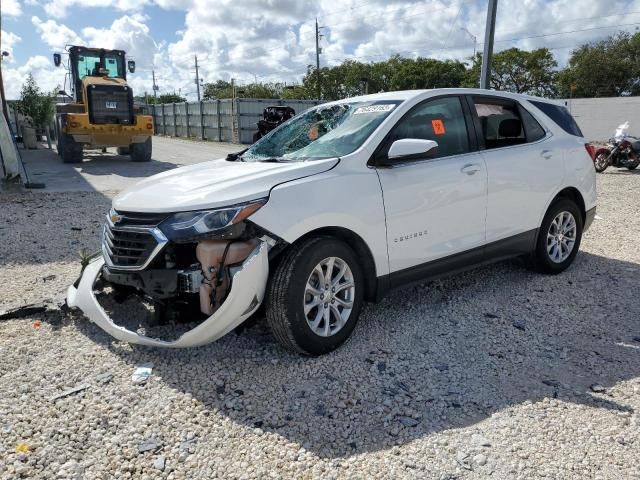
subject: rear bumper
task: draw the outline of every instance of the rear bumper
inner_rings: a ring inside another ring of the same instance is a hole
[[[176,348],[200,346],[215,341],[233,330],[257,310],[263,300],[268,276],[268,246],[263,242],[254,250],[233,275],[231,289],[226,299],[217,311],[203,322],[174,341],[169,341],[143,336],[115,324],[98,302],[93,291],[94,284],[100,275],[105,260],[101,257],[90,263],[84,270],[77,288],[71,285],[67,292],[67,306],[79,308],[94,323],[118,340],[147,346]]]

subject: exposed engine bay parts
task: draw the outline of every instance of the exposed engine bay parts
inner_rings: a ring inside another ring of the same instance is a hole
[[[238,268],[231,269],[230,290],[223,302],[215,310],[208,304],[210,297],[206,297],[207,310],[213,312],[206,320],[174,341],[167,341],[147,337],[119,326],[109,317],[99,303],[93,291],[94,286],[101,274],[105,259],[98,258],[86,267],[78,285],[69,287],[67,294],[67,305],[80,308],[89,319],[118,340],[141,345],[167,347],[193,347],[203,345],[216,340],[230,332],[255,312],[263,300],[269,270],[267,243],[259,242]]]

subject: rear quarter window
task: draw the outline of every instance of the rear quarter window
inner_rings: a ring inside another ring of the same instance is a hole
[[[574,136],[583,137],[583,135],[579,127],[567,109],[563,106],[537,101],[531,101],[529,102],[539,109],[545,114],[566,132]]]

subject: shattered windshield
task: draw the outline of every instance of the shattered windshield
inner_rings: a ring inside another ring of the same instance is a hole
[[[369,101],[323,105],[309,110],[293,118],[261,139],[253,145],[239,158],[243,161],[298,161],[331,158],[343,156],[358,149],[370,135],[401,101]]]

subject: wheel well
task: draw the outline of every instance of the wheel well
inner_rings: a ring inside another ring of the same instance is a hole
[[[294,244],[311,237],[323,236],[337,238],[343,241],[352,248],[360,260],[360,265],[363,270],[365,285],[365,299],[369,301],[374,301],[376,297],[377,287],[377,279],[375,263],[370,249],[361,237],[352,231],[342,227],[325,227],[309,232],[295,241]]]
[[[581,194],[576,188],[572,187],[567,187],[558,193],[554,199],[551,203],[552,204],[556,201],[561,198],[566,198],[571,200],[575,202],[578,206],[582,215],[583,225],[586,219],[586,209],[585,205],[584,200]]]

